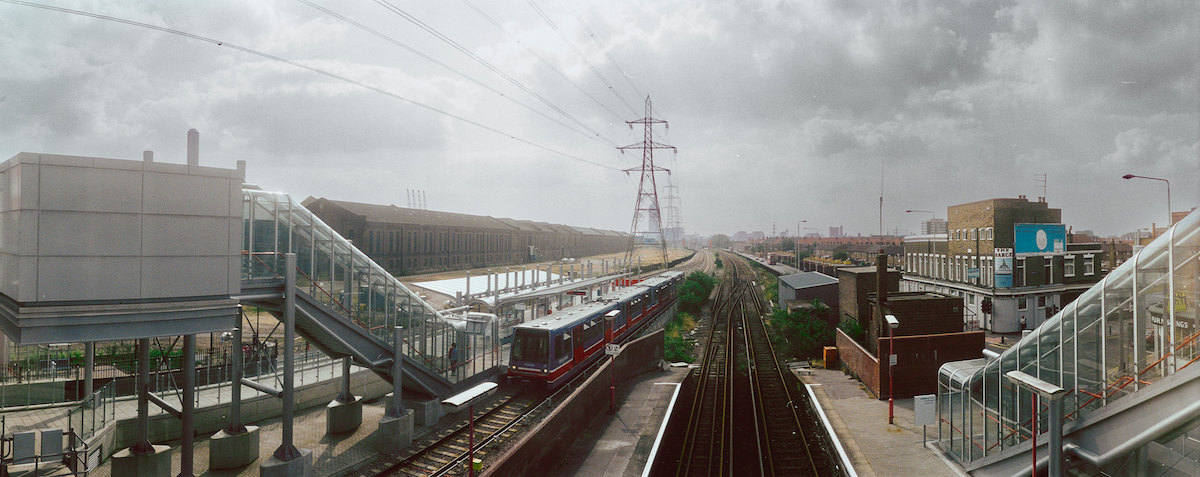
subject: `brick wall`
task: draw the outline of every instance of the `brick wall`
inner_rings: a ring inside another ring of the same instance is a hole
[[[842,365],[846,369],[866,386],[871,393],[879,397],[880,375],[883,368],[877,358],[839,329],[836,329],[836,344]]]
[[[937,393],[937,371],[945,362],[981,358],[984,341],[984,331],[896,337],[893,353],[897,355],[897,364],[892,370],[895,383],[893,391],[898,399],[917,395]],[[888,398],[888,376],[886,364],[844,334],[841,330],[837,330],[837,344],[839,356],[845,368],[865,385],[869,391],[880,399]],[[888,352],[890,338],[879,338],[877,345],[885,357]]]
[[[553,469],[575,440],[578,433],[589,425],[593,419],[607,412],[610,399],[609,385],[611,368],[609,364],[604,364],[547,417],[517,443],[511,447],[485,472],[489,475],[539,475],[547,469]],[[618,381],[656,368],[662,359],[664,336],[664,331],[660,330],[625,345],[616,359]]]

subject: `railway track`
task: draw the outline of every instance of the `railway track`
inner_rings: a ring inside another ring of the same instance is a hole
[[[718,287],[712,306],[712,319],[700,366],[695,372],[691,403],[674,467],[669,473],[664,466],[656,467],[656,475],[694,476],[747,475],[811,476],[838,475],[843,473],[823,450],[825,446],[818,427],[807,417],[805,397],[798,392],[796,379],[784,371],[777,360],[762,318],[767,308],[754,281],[754,273],[745,260],[722,252],[722,261],[728,265],[728,274]]]
[[[415,452],[381,458],[368,466],[348,475],[361,476],[387,476],[391,475],[418,476],[459,475],[466,464],[471,436],[466,418],[452,427],[424,438],[414,444]],[[474,429],[475,458],[485,461],[495,444],[517,433],[522,422],[537,406],[541,399],[528,393],[508,392],[483,409],[477,408]]]

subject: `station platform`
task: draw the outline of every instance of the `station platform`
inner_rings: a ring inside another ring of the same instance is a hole
[[[967,477],[962,468],[940,452],[935,446],[938,430],[933,426],[927,427],[926,443],[922,443],[922,427],[914,425],[913,399],[899,399],[894,401],[894,424],[888,424],[888,404],[886,400],[879,400],[870,395],[860,382],[837,370],[813,369],[797,373],[802,382],[811,389],[847,455],[856,474],[860,477],[918,475],[925,477]]]
[[[615,414],[603,410],[586,429],[581,430],[579,437],[556,469],[548,469],[547,476],[571,476],[588,477],[642,475],[650,457],[676,391],[690,370],[686,367],[671,368],[666,371],[654,371],[637,376],[618,387],[619,408]]]

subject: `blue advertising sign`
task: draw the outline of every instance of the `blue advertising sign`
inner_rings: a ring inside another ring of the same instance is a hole
[[[1037,254],[1060,253],[1065,251],[1066,235],[1066,228],[1064,224],[1014,224],[1014,250],[1016,254]]]

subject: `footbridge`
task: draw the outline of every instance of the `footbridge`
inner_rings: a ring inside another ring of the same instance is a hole
[[[1028,475],[1036,460],[1040,472],[1050,467],[1051,445],[1062,446],[1062,469],[1086,475],[1200,475],[1200,331],[1197,310],[1200,305],[1200,210],[1175,224],[1098,283],[997,358],[948,363],[939,371],[939,445],[975,476]],[[1017,370],[1060,389],[1053,398],[1016,384],[1005,375]],[[1061,439],[1054,435],[1055,419],[1061,426]]]
[[[499,354],[498,327],[493,315],[461,311],[452,313],[435,309],[286,193],[246,190],[242,194],[244,216],[241,269],[241,302],[278,314],[282,309],[286,253],[296,253],[296,332],[331,357],[349,357],[391,382],[397,326],[401,328],[403,383],[405,390],[425,399],[444,398],[497,374]],[[451,343],[458,343],[459,363],[452,367],[448,357]]]

